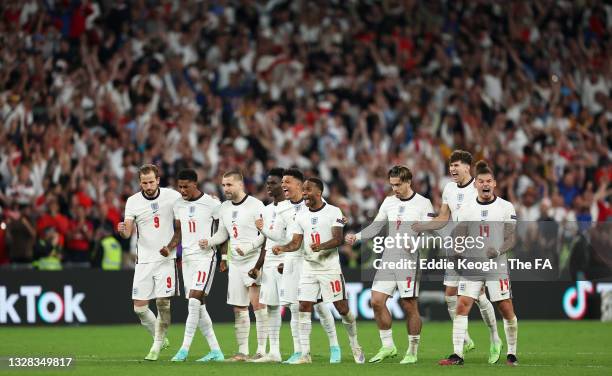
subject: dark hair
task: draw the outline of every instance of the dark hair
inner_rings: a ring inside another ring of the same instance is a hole
[[[238,180],[244,182],[244,178],[241,172],[237,170],[231,170],[223,174],[223,178],[233,177]]]
[[[399,177],[401,182],[407,182],[412,180],[412,174],[409,168],[405,166],[397,165],[391,168],[388,173],[388,178],[395,177]]]
[[[453,151],[450,157],[449,164],[451,164],[455,162],[461,162],[470,166],[471,166],[473,159],[471,153],[468,152],[463,150],[456,150],[454,151]]]
[[[190,168],[186,168],[188,169],[181,169],[177,175],[177,180],[186,180],[194,182],[197,182],[198,178],[197,174],[195,170]]]
[[[284,171],[283,176],[291,176],[295,178],[301,182],[304,182],[304,176],[302,172],[299,169],[295,168],[290,168],[285,170]]]
[[[281,180],[283,176],[285,172],[286,171],[282,168],[274,168],[269,171],[268,176],[274,176],[280,178]]]
[[[476,172],[476,176],[481,175],[489,174],[493,175],[493,171],[492,170],[484,160],[481,160],[476,163],[475,168]]]
[[[314,177],[312,177],[305,180],[308,182],[310,182],[316,185],[321,192],[323,192],[324,188],[324,185],[322,180],[318,178]]]
[[[139,169],[139,177],[140,179],[142,175],[150,174],[152,171],[157,179],[160,176],[158,167],[156,165],[150,164],[143,164]]]

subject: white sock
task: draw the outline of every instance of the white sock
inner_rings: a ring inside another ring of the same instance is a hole
[[[459,357],[463,358],[463,349],[465,334],[467,330],[468,326],[468,316],[461,315],[457,315],[453,321],[453,343],[454,353],[458,355]]]
[[[170,300],[166,298],[161,298],[156,300],[156,304],[158,312],[155,328],[155,334],[153,346],[151,350],[158,352],[160,351],[168,328],[170,323]]]
[[[354,315],[350,312],[346,313],[348,314],[342,316],[342,321],[347,331],[351,348],[359,347],[357,339],[357,330],[356,321]]]
[[[312,327],[311,314],[310,312],[299,312],[299,335],[301,351],[302,355],[310,355],[310,336]]]
[[[447,304],[447,308],[452,321],[454,321],[456,314],[456,308],[457,304],[458,296],[454,295],[456,296],[445,296],[445,299]],[[468,343],[472,340],[471,339],[467,330],[467,328],[465,332],[464,343]]]
[[[509,320],[504,319],[504,329],[506,337],[507,345],[508,349],[507,354],[511,354],[516,355],[517,346],[518,328],[518,322],[516,316],[513,319]]]
[[[266,347],[268,335],[268,313],[266,308],[254,311],[256,320],[257,341],[258,345],[256,353],[261,354],[266,354]]]
[[[155,333],[155,329],[156,317],[154,313],[150,310],[148,306],[134,306],[134,311],[140,319],[142,325],[143,325],[154,339]]]
[[[280,329],[282,320],[280,308],[279,306],[271,306],[267,305],[268,315],[268,334],[270,346],[270,353],[276,355],[280,355]]]
[[[387,329],[389,330],[379,330],[380,339],[381,339],[382,346],[387,348],[395,346],[392,334],[392,329]]]
[[[299,325],[299,303],[293,303],[289,306],[291,314],[291,319],[290,324],[293,341],[294,354],[301,352],[300,336]]]
[[[485,293],[482,293],[476,302],[479,307],[483,320],[488,327],[489,328],[490,340],[493,343],[500,343],[499,333],[498,335],[497,325],[494,307],[491,302],[487,298]]]
[[[248,310],[243,310],[235,312],[235,331],[236,339],[238,346],[238,353],[245,355],[249,355],[249,346],[248,339],[249,341],[250,323],[250,318]]]
[[[217,340],[215,333],[213,329],[212,321],[207,311],[205,303],[200,306],[200,313],[199,328],[201,332],[205,337],[211,350],[221,350]]]
[[[409,335],[408,338],[409,347],[408,348],[408,353],[412,355],[416,356],[418,352],[418,348],[420,341],[420,335]]]
[[[335,324],[335,320],[331,311],[328,306],[323,303],[319,303],[314,305],[315,310],[319,316],[320,322],[328,337],[330,347],[334,346],[338,346],[338,342]]]
[[[200,319],[200,310],[201,302],[197,299],[191,297],[188,301],[188,314],[185,326],[185,330],[183,342],[182,349],[189,350]]]

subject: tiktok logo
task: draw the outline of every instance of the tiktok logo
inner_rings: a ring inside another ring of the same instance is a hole
[[[565,312],[568,317],[574,320],[579,320],[583,318],[586,313],[587,307],[587,295],[594,293],[594,285],[589,281],[577,281],[576,287],[573,286],[567,289],[563,297],[563,307]]]

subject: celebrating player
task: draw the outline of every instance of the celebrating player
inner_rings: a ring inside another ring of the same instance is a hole
[[[284,171],[281,183],[281,187],[285,200],[279,203],[276,210],[277,214],[273,227],[268,219],[258,220],[258,226],[267,238],[279,244],[286,244],[291,241],[293,233],[290,228],[294,224],[296,217],[307,210],[303,200],[302,189],[304,178],[302,172],[295,168],[291,168]],[[279,297],[280,304],[289,307],[291,314],[291,319],[290,323],[294,352],[284,363],[293,364],[302,357],[299,338],[299,313],[298,290],[304,257],[303,250],[293,251],[280,256],[282,261],[278,266],[278,270],[281,274]],[[328,337],[330,349],[330,363],[339,363],[341,359],[341,350],[338,344],[334,318],[326,303],[316,303],[313,308],[319,316],[321,324]],[[266,248],[273,249],[268,247],[266,242]]]
[[[223,191],[227,200],[222,203],[219,212],[219,229],[211,238],[199,240],[199,244],[202,249],[221,244],[230,238],[231,261],[229,267],[227,303],[233,306],[235,317],[235,332],[239,351],[229,361],[248,361],[249,350],[248,343],[250,328],[250,319],[248,310],[249,302],[253,307],[256,319],[256,325],[258,346],[255,356],[250,360],[256,360],[263,357],[266,351],[267,331],[267,307],[259,302],[260,286],[260,279],[251,278],[249,271],[255,266],[264,238],[255,226],[255,220],[262,217],[264,205],[261,201],[245,193],[243,175],[239,172],[231,171],[224,174],[222,180]],[[227,270],[228,254],[222,254],[222,260],[220,264],[221,271]]]
[[[253,362],[281,362],[280,345],[280,330],[282,318],[280,309],[279,296],[281,288],[281,275],[277,270],[282,260],[283,255],[275,255],[271,252],[276,243],[267,233],[284,232],[286,226],[282,217],[277,210],[284,199],[281,184],[284,170],[280,168],[275,168],[270,171],[266,180],[267,193],[272,198],[273,202],[266,206],[263,213],[263,218],[256,219],[256,228],[266,236],[263,249],[255,266],[249,273],[252,278],[256,278],[263,266],[261,277],[260,304],[266,304],[268,315],[268,335],[270,346],[269,353]],[[275,231],[276,227],[281,227],[283,231]],[[266,222],[266,229],[262,226]]]
[[[206,339],[211,350],[209,354],[198,360],[203,362],[224,360],[212,326],[212,322],[206,308],[206,297],[209,293],[212,284],[217,261],[214,249],[209,248],[201,250],[197,241],[202,238],[210,238],[215,230],[218,219],[218,211],[221,204],[219,200],[201,192],[197,185],[197,172],[192,169],[183,169],[177,175],[178,190],[183,197],[176,202],[174,207],[175,229],[174,236],[166,248],[166,253],[176,247],[180,241],[182,245],[182,266],[183,280],[188,300],[188,316],[186,322],[183,343],[177,354],[173,357],[171,361],[185,361],[187,357],[195,332],[198,326]]]
[[[170,323],[170,297],[178,294],[177,282],[176,251],[165,247],[173,238],[173,206],[181,195],[173,189],[159,188],[159,171],[155,165],[147,164],[141,167],[139,171],[139,178],[141,191],[129,197],[125,206],[124,222],[118,223],[117,229],[120,236],[127,239],[131,236],[135,227],[138,234],[137,245],[137,258],[134,275],[132,294],[135,312],[141,321],[154,338],[154,342],[145,360],[157,361],[160,350],[167,347],[166,331]],[[157,319],[149,307],[150,299],[155,299],[158,313]]]
[[[453,341],[454,353],[447,358],[440,361],[439,365],[459,365],[463,364],[464,349],[463,344],[468,325],[468,314],[473,304],[482,293],[482,287],[486,286],[492,301],[497,303],[497,307],[504,319],[504,327],[508,349],[507,358],[507,365],[518,365],[516,353],[518,326],[512,303],[506,253],[515,243],[515,236],[516,216],[514,207],[511,203],[494,195],[496,184],[492,171],[485,162],[481,161],[476,164],[476,180],[477,198],[466,202],[458,214],[457,219],[460,223],[455,233],[484,237],[483,256],[494,260],[498,266],[498,270],[488,274],[482,273],[471,277],[462,276],[459,281],[457,311],[453,323]]]
[[[340,265],[338,248],[343,242],[343,229],[345,222],[339,208],[326,203],[322,201],[323,184],[321,180],[316,178],[310,178],[303,183],[303,194],[304,202],[309,210],[297,216],[293,227],[293,236],[291,242],[284,246],[277,245],[273,249],[274,254],[280,254],[284,252],[294,252],[300,249],[304,242],[304,260],[302,273],[299,284],[298,296],[299,304],[299,335],[302,355],[294,364],[311,363],[310,346],[310,335],[312,326],[311,313],[313,306],[322,295],[323,302],[332,302],[340,314],[347,331],[354,358],[356,363],[364,363],[365,359],[363,351],[357,340],[357,330],[355,317],[349,310],[344,280]]]
[[[382,346],[376,355],[368,361],[375,364],[387,358],[396,356],[397,350],[392,337],[392,317],[386,305],[387,300],[398,289],[400,298],[400,304],[407,316],[408,336],[409,348],[400,363],[405,364],[416,363],[422,323],[420,317],[418,306],[419,282],[418,269],[413,270],[393,271],[378,270],[372,288],[371,304],[374,311]],[[408,227],[411,222],[429,220],[434,216],[432,204],[428,199],[418,194],[411,189],[412,172],[404,166],[395,166],[388,171],[389,182],[395,195],[385,198],[373,223],[361,232],[356,234],[348,234],[346,238],[347,244],[353,244],[365,237],[370,238],[377,234],[389,222],[389,237],[394,237],[399,234],[408,233],[412,236],[417,235]],[[418,250],[388,249],[383,252],[383,260],[392,261],[406,258],[418,263]]]
[[[477,196],[477,191],[473,183],[474,179],[471,175],[472,156],[468,151],[456,150],[450,155],[449,169],[453,182],[447,183],[443,190],[441,207],[439,215],[431,221],[426,223],[416,223],[412,226],[415,231],[438,230],[445,228],[442,233],[449,234],[452,229],[448,221],[451,220],[456,222],[460,208],[466,203],[474,201]],[[498,361],[501,351],[501,341],[498,334],[495,312],[493,307],[483,290],[476,301],[484,321],[489,328],[490,338],[490,346],[489,363],[494,363]],[[455,317],[457,304],[457,289],[460,277],[454,269],[447,269],[444,277],[445,295],[448,311],[452,321]],[[475,346],[466,329],[466,336],[464,341],[465,351],[471,351]]]

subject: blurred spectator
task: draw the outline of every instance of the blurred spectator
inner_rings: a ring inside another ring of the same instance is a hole
[[[34,254],[34,245],[36,241],[36,231],[31,217],[32,213],[30,204],[23,204],[13,210],[6,210],[6,243],[8,251],[8,255],[11,263],[24,266],[31,266]]]
[[[220,194],[219,177],[226,169],[244,169],[249,193],[265,198],[263,180],[267,168],[295,165],[325,180],[327,198],[350,213],[350,225],[358,228],[372,218],[388,190],[386,172],[392,164],[405,164],[414,171],[413,187],[440,207],[440,189],[447,180],[447,160],[453,149],[462,148],[495,166],[499,194],[526,208],[526,215],[536,220],[542,204],[548,204],[549,216],[570,226],[576,215],[592,221],[606,221],[610,213],[612,95],[611,43],[612,5],[603,1],[416,1],[235,1],[213,2],[189,1],[106,2],[102,1],[45,2],[8,0],[0,4],[0,200],[2,207],[35,202],[33,217],[39,237],[48,226],[55,226],[64,245],[74,199],[84,208],[94,228],[120,220],[126,197],[138,190],[137,167],[144,163],[156,163],[162,170],[162,184],[172,184],[175,172],[184,166],[197,167],[206,192]]]
[[[64,260],[76,263],[82,263],[89,264],[90,259],[90,255],[94,233],[93,223],[86,218],[86,209],[82,206],[77,204],[73,206],[73,218],[71,218],[68,229],[68,233],[66,237],[65,256]]]

